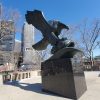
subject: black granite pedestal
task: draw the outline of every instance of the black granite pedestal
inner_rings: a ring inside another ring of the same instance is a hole
[[[75,99],[75,100],[82,96],[82,94],[86,91],[87,87],[86,89],[86,84],[85,80],[84,73],[82,70],[82,66],[80,62],[81,61],[78,61],[73,58],[65,58],[67,59],[63,58],[65,59],[48,60],[42,63],[42,68],[41,66],[42,74],[42,79],[43,91],[51,92],[59,95],[65,97],[73,99]]]

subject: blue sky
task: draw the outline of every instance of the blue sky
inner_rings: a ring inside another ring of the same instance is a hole
[[[77,23],[85,18],[93,19],[95,18],[99,18],[100,16],[100,0],[1,0],[2,3],[5,7],[10,8],[18,9],[21,12],[23,21],[24,20],[24,16],[27,10],[31,10],[38,9],[44,12],[47,19],[57,19],[63,21],[61,22],[72,24]]]
[[[60,20],[62,22],[69,25],[69,24],[74,25],[78,24],[79,23],[83,20],[87,18],[87,19],[92,20],[98,18],[100,18],[100,0],[0,0],[1,4],[7,8],[17,9],[21,13],[21,17],[19,23],[19,25],[21,28],[25,20],[25,17],[24,17],[27,10],[32,10],[37,9],[43,11],[45,16],[47,20],[54,19]],[[20,36],[17,32],[16,38],[19,39],[20,39]]]

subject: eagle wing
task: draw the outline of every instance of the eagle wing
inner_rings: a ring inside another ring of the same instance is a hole
[[[40,30],[43,35],[44,36],[51,33],[54,29],[55,28],[51,27],[45,19],[42,12],[38,10],[33,10],[35,11],[27,11],[27,12],[26,16],[25,14],[26,20],[28,23],[28,24],[32,24],[33,26],[39,30]]]

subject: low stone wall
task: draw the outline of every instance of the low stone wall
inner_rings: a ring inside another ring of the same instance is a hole
[[[19,81],[20,80],[28,78],[31,78],[31,72],[29,71],[25,71],[27,72],[18,72],[13,76],[13,80]]]
[[[41,71],[39,70],[35,70],[37,71],[20,71],[14,72],[10,72],[6,74],[2,75],[2,79],[0,76],[0,83],[2,83],[1,80],[5,83],[7,81],[19,81],[23,79],[31,78],[35,76],[40,76],[41,75]]]
[[[40,76],[41,75],[41,71],[39,70],[35,70],[37,71],[19,71],[12,75],[11,76],[11,80],[14,80],[19,81],[23,79],[31,78],[35,76]]]
[[[31,73],[31,77],[37,76],[41,76],[41,70],[35,70],[37,71],[33,71],[29,72]]]
[[[3,78],[1,74],[0,75],[0,85],[3,85]]]

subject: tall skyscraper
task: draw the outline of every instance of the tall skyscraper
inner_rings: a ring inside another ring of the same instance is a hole
[[[10,21],[6,21],[2,20],[4,21],[0,21],[0,50],[3,51],[12,51],[14,49],[15,37],[15,29],[14,22],[9,20]]]
[[[25,22],[23,27],[22,38],[22,52],[23,60],[23,64],[28,65],[34,64],[35,62],[34,58],[35,56],[35,52],[32,47],[32,46],[34,42],[34,27],[33,26],[28,24],[28,23]]]
[[[0,56],[0,62],[1,64],[10,63],[13,61],[13,53],[15,42],[15,29],[14,22],[11,20],[4,20],[0,21],[0,54],[1,58]]]

